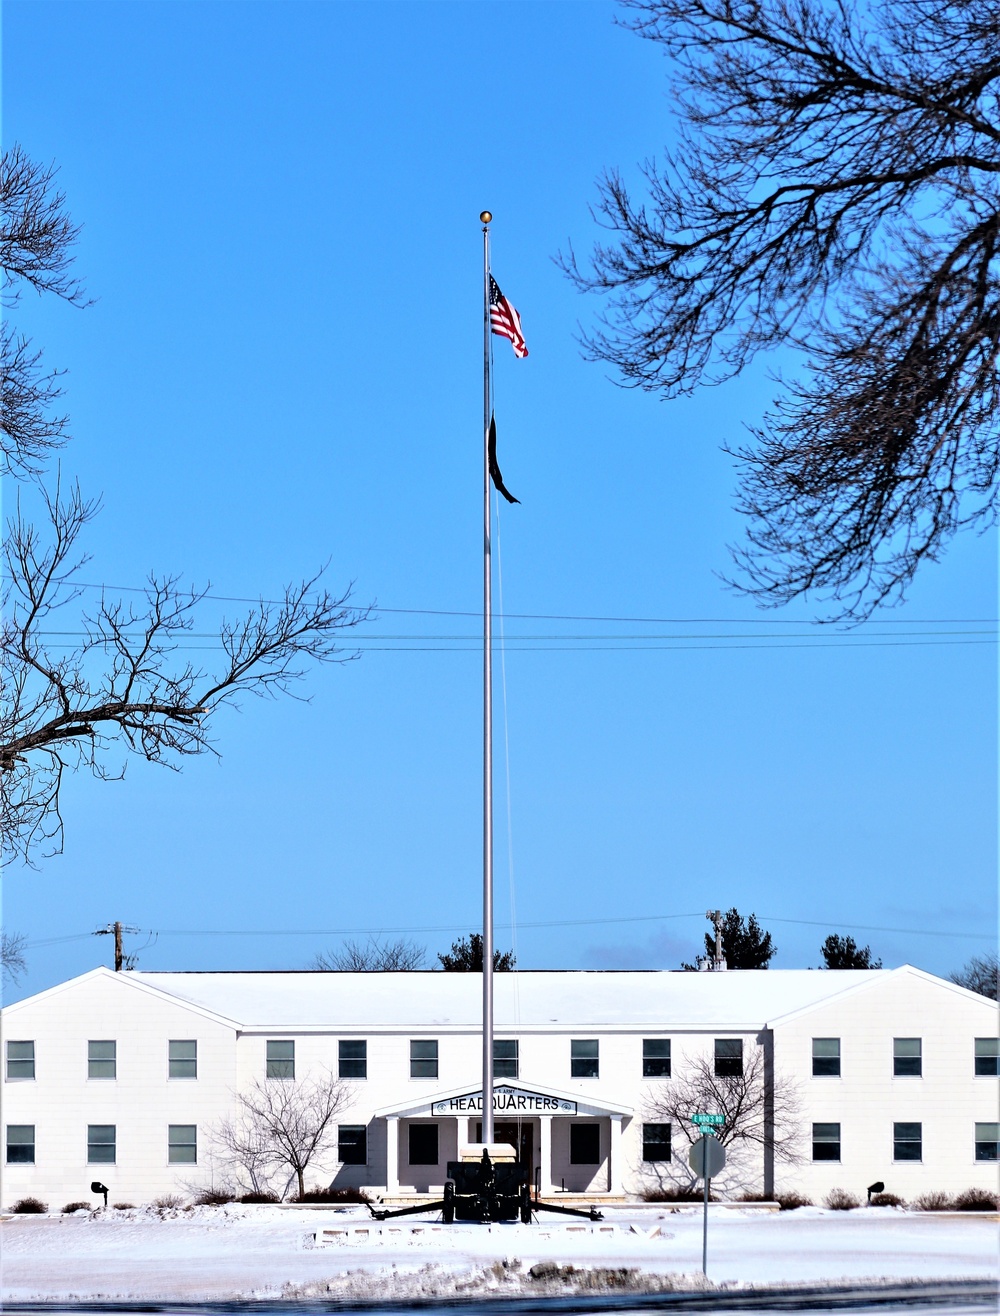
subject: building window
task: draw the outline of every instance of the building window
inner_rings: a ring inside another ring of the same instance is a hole
[[[438,1127],[436,1123],[419,1124],[411,1123],[409,1127],[409,1165],[431,1165],[436,1166],[438,1162]]]
[[[365,1125],[338,1125],[338,1159],[342,1164],[359,1165],[365,1165],[367,1161],[367,1129]]]
[[[35,1125],[7,1125],[6,1134],[6,1163],[11,1164],[35,1164]]]
[[[671,1158],[671,1125],[667,1123],[644,1123],[642,1127],[642,1160],[650,1162],[669,1162]]]
[[[740,1077],[743,1073],[743,1044],[742,1039],[715,1039],[714,1048],[714,1071],[716,1076],[724,1077],[733,1076]]]
[[[88,1045],[88,1079],[116,1079],[116,1042],[112,1040],[89,1040]]]
[[[976,1076],[995,1076],[1000,1075],[1000,1037],[975,1038],[975,1067],[974,1071]],[[10,1066],[8,1060],[8,1077],[10,1077]],[[8,1043],[8,1047],[14,1044]]]
[[[812,1076],[841,1076],[840,1038],[812,1038]]]
[[[410,1078],[438,1078],[439,1067],[438,1062],[438,1040],[410,1040]],[[410,1162],[413,1163],[437,1163],[436,1159],[431,1162]],[[435,1135],[436,1140],[436,1124]]]
[[[6,1076],[8,1080],[35,1079],[35,1041],[20,1041],[8,1040],[6,1046]]]
[[[571,1040],[571,1078],[599,1078],[599,1041],[595,1039],[585,1039],[583,1040]]]
[[[841,1125],[837,1123],[812,1123],[812,1161],[841,1161]]]
[[[172,1079],[197,1079],[197,1040],[168,1040],[168,1077]]]
[[[898,1122],[893,1124],[893,1161],[922,1161],[922,1124],[917,1122]]]
[[[344,1079],[367,1079],[367,1040],[339,1040],[339,1078]]]
[[[493,1070],[495,1078],[517,1079],[519,1075],[519,1042],[514,1039],[495,1039],[493,1043]]]
[[[168,1125],[168,1162],[172,1164],[197,1164],[197,1125]]]
[[[643,1039],[643,1077],[671,1077],[671,1044],[670,1039]],[[665,1158],[655,1159],[669,1159],[669,1155]],[[662,1127],[650,1125],[649,1127]]]
[[[920,1038],[895,1038],[893,1046],[893,1070],[894,1076],[922,1076],[922,1044]]]
[[[266,1077],[272,1079],[295,1079],[295,1040],[267,1040],[266,1045]]]
[[[1000,1123],[975,1123],[975,1160],[980,1161],[987,1161],[996,1162],[1000,1157]]]
[[[600,1126],[595,1123],[570,1123],[570,1163],[576,1165],[596,1165],[600,1163]]]
[[[89,1164],[116,1164],[116,1125],[88,1125],[87,1144],[87,1159]]]

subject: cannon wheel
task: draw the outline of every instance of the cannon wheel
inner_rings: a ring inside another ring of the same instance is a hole
[[[529,1186],[526,1184],[522,1186],[520,1193],[520,1206],[519,1208],[520,1220],[522,1224],[531,1224],[532,1205]]]
[[[444,1186],[443,1202],[442,1207],[442,1219],[445,1224],[450,1224],[454,1223],[455,1215],[455,1187],[453,1182],[447,1181]]]

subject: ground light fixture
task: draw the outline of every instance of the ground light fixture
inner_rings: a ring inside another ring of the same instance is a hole
[[[102,1193],[104,1198],[104,1207],[106,1210],[108,1203],[108,1195],[109,1191],[108,1187],[99,1181],[93,1181],[90,1186],[91,1193]]]

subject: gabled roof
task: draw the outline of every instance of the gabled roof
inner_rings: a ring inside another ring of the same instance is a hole
[[[633,1108],[603,1098],[593,1099],[585,1092],[576,1091],[568,1092],[530,1082],[511,1079],[495,1081],[495,1089],[510,1088],[573,1103],[580,1114],[593,1115],[611,1114],[620,1115],[632,1115]],[[467,1095],[481,1095],[482,1085],[480,1076],[461,1086],[444,1091],[430,1090],[422,1094],[409,1094],[405,1100],[373,1111],[374,1117],[399,1116],[404,1117],[412,1111],[427,1110],[432,1104]]]
[[[674,971],[523,971],[498,973],[494,979],[497,1033],[597,1029],[750,1032],[785,1021],[837,998],[876,988],[901,975],[912,975],[967,1000],[992,1005],[984,998],[908,965],[894,970],[772,970],[689,973]],[[478,974],[431,971],[385,973],[295,972],[114,972],[102,967],[5,1008],[6,1015],[101,976],[125,990],[144,992],[244,1032],[367,1032],[435,1029],[443,1033],[477,1031],[481,1020],[481,980]]]

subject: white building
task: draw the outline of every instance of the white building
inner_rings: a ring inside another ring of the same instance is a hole
[[[621,1198],[662,1182],[686,1182],[688,1134],[663,1113],[663,1099],[702,1062],[714,1073],[761,1068],[769,1107],[792,1095],[799,1110],[776,1131],[793,1139],[798,1162],[779,1160],[770,1144],[749,1148],[715,1183],[719,1192],[798,1190],[820,1203],[833,1186],[861,1195],[877,1179],[906,1200],[931,1190],[996,1189],[1000,1135],[997,1012],[994,1002],[908,966],[891,971],[521,972],[496,975],[497,1137],[518,1141],[543,1195],[587,1193]],[[308,1185],[367,1186],[391,1198],[439,1191],[460,1143],[478,1141],[480,976],[460,973],[226,973],[114,972],[101,968],[3,1009],[3,1152],[0,1207],[31,1194],[58,1209],[102,1180],[115,1201],[138,1203],[223,1182],[225,1171],[212,1132],[233,1109],[234,1094],[255,1080],[285,1084],[332,1071],[349,1091],[335,1150],[308,1170]]]

